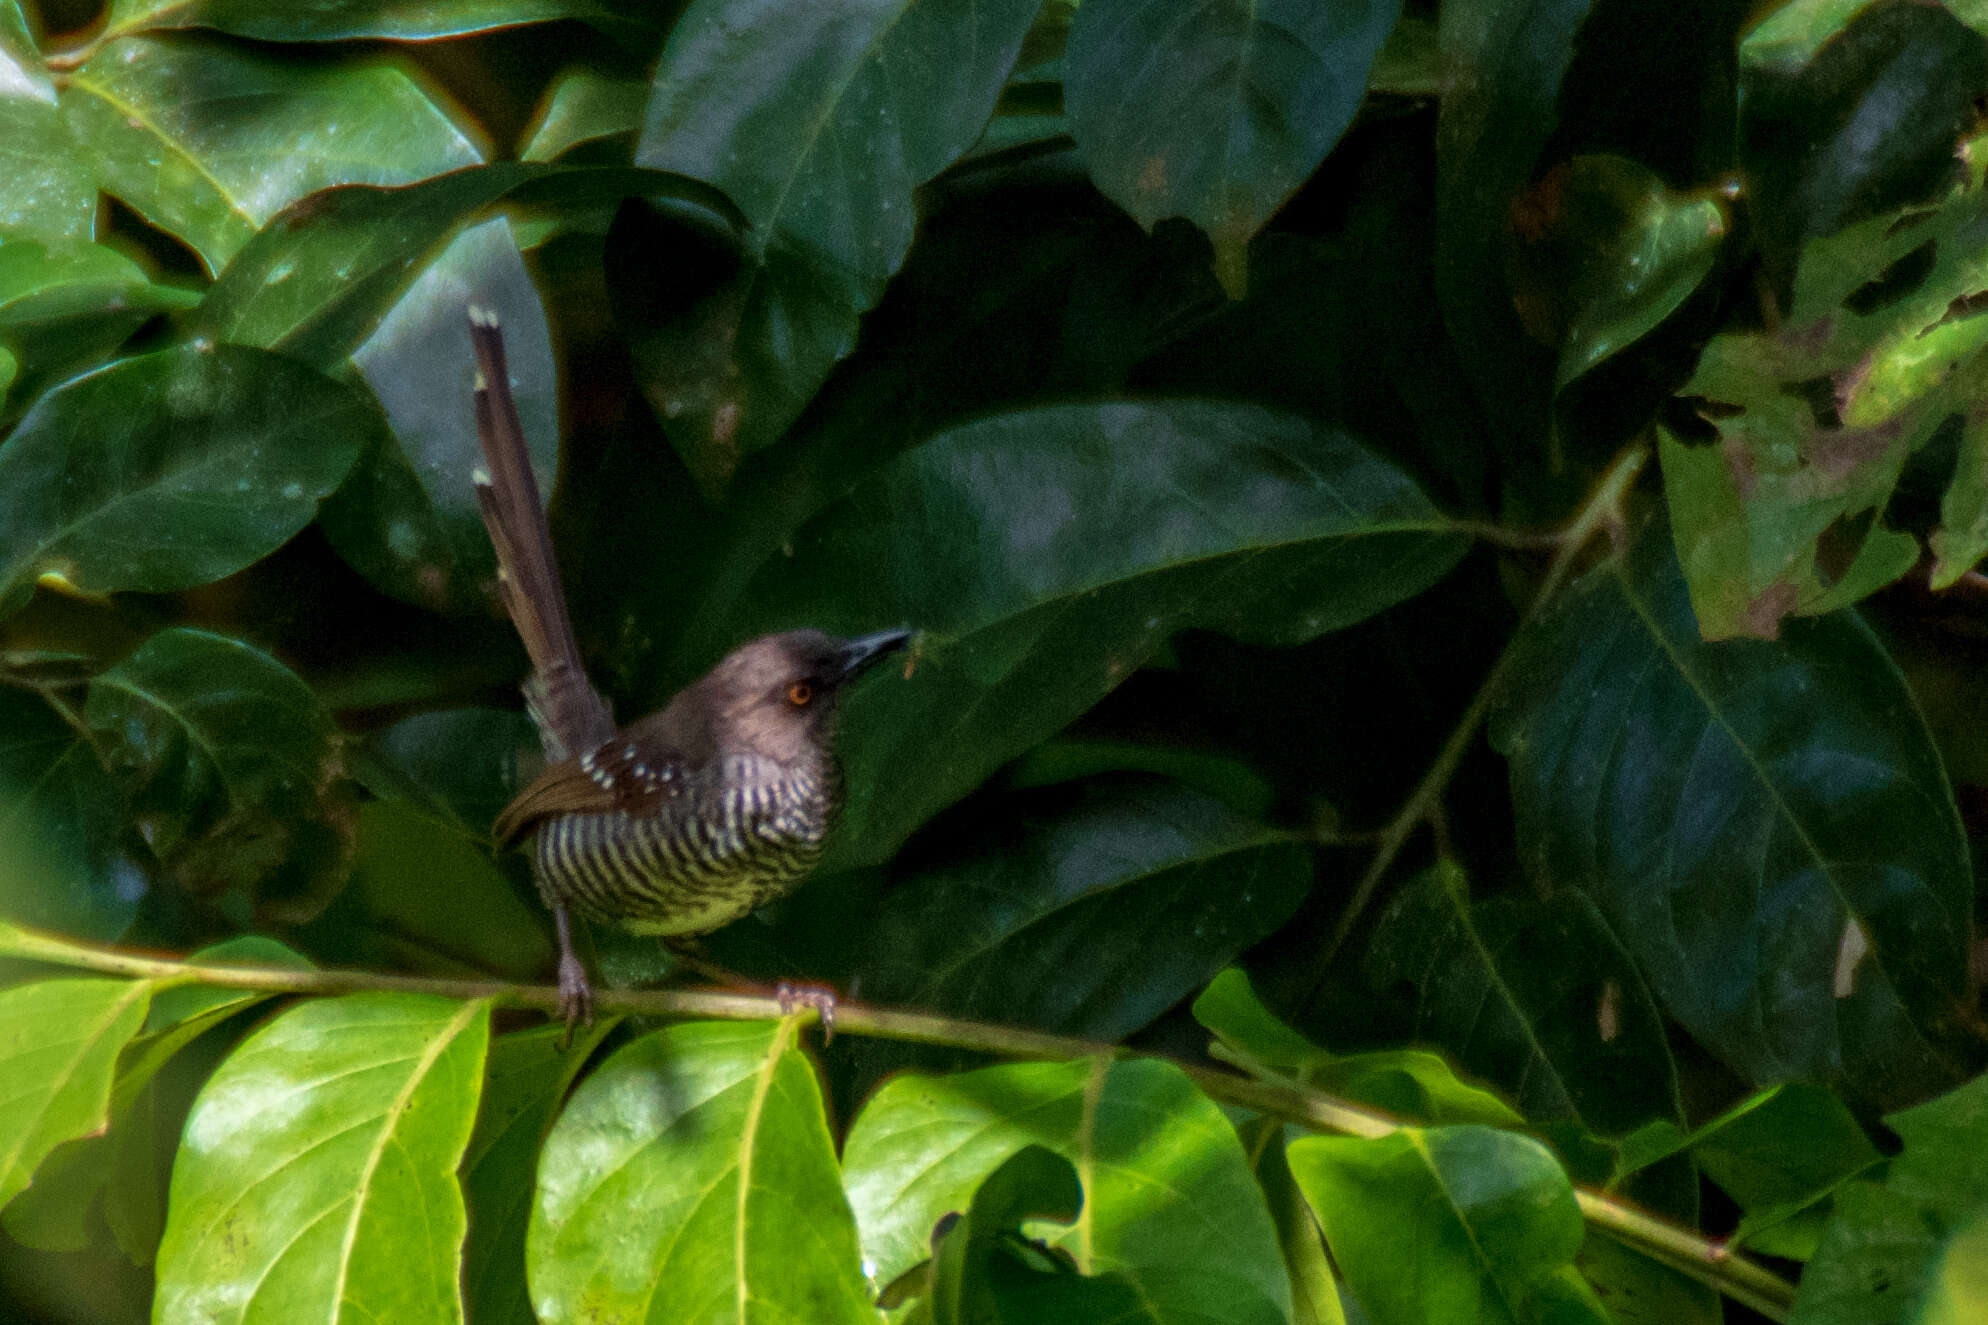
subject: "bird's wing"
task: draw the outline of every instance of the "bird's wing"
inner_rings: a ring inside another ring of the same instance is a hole
[[[678,751],[649,742],[617,736],[581,755],[549,766],[504,807],[492,830],[500,846],[521,836],[542,819],[563,814],[621,812],[637,815],[653,815],[683,791],[691,765]]]

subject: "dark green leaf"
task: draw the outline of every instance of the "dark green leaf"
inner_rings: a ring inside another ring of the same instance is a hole
[[[1308,1137],[1288,1148],[1291,1170],[1324,1229],[1335,1259],[1369,1320],[1378,1325],[1420,1325],[1427,1321],[1526,1322],[1537,1320],[1607,1322],[1607,1315],[1571,1267],[1585,1231],[1572,1188],[1553,1156],[1532,1138],[1481,1127],[1406,1129],[1380,1139]]]
[[[29,32],[19,0],[0,0],[0,230],[50,239],[87,239],[96,214],[95,180],[83,156],[64,128],[55,90]]]
[[[145,981],[68,978],[39,981],[0,991],[0,1077],[10,1083],[0,1105],[0,1206],[27,1187],[35,1170],[59,1143],[101,1131],[108,1122],[112,1077],[120,1051],[143,1024],[153,985]]]
[[[1364,1102],[1404,1119],[1434,1123],[1480,1123],[1496,1126],[1520,1126],[1524,1119],[1493,1094],[1463,1082],[1440,1055],[1416,1049],[1384,1050],[1339,1057],[1311,1044],[1262,1005],[1243,970],[1232,968],[1222,971],[1195,1000],[1192,1014],[1217,1037],[1210,1055],[1230,1061],[1255,1075],[1281,1076],[1332,1094]]]
[[[1184,9],[1168,0],[1085,0],[1071,26],[1065,74],[1066,102],[1073,135],[1097,186],[1147,228],[1170,216],[1186,216],[1211,237],[1216,267],[1232,297],[1243,294],[1246,251],[1250,239],[1321,162],[1352,120],[1365,94],[1370,68],[1400,13],[1399,0],[1225,0]]]
[[[155,29],[208,27],[239,36],[274,42],[325,42],[372,38],[395,40],[430,40],[562,19],[575,19],[592,24],[613,35],[633,36],[644,30],[638,20],[599,0],[307,0],[271,6],[258,0],[112,0],[105,26],[108,37]]]
[[[631,160],[636,136],[640,129],[649,90],[648,80],[619,76],[584,67],[565,70],[552,83],[530,130],[525,134],[520,159],[532,162],[550,162],[583,145],[613,143],[623,161]]]
[[[1792,621],[1780,642],[1703,642],[1663,527],[1644,526],[1631,552],[1594,570],[1522,638],[1515,685],[1494,725],[1494,741],[1509,755],[1520,848],[1536,879],[1588,892],[1669,1012],[1749,1080],[1822,1079],[1879,1102],[1919,1097],[1959,1074],[1952,1047],[1966,994],[1972,882],[1960,823],[1933,743],[1888,655],[1852,615]]]
[[[87,938],[114,939],[127,929],[150,885],[146,869],[127,844],[126,801],[92,742],[40,696],[26,690],[0,689],[0,915]]]
[[[862,1109],[844,1145],[844,1174],[875,1280],[886,1284],[927,1257],[932,1226],[945,1213],[966,1210],[981,1181],[1025,1145],[1042,1145],[1071,1161],[1089,1180],[1077,1225],[1053,1238],[1087,1275],[1118,1273],[1137,1286],[1154,1325],[1222,1320],[1227,1325],[1282,1325],[1290,1316],[1290,1291],[1272,1222],[1231,1125],[1176,1067],[1155,1060],[1099,1061],[1016,1063],[937,1078],[906,1074],[889,1080]]]
[[[871,474],[805,526],[756,576],[730,629],[736,637],[799,624],[855,632],[900,622],[934,632],[934,643],[914,647],[909,679],[873,679],[851,698],[842,746],[852,776],[838,859],[866,863],[884,857],[919,823],[984,779],[997,766],[1062,727],[1146,661],[1174,631],[1200,625],[1261,643],[1291,644],[1358,621],[1424,589],[1448,571],[1468,545],[1403,473],[1343,435],[1246,406],[1181,401],[1055,407],[1001,415],[949,431]]]
[[[916,215],[913,193],[978,139],[1039,5],[1033,0],[826,0],[798,7],[772,0],[695,0],[674,28],[658,68],[635,160],[708,181],[734,198],[755,229],[751,266],[738,289],[708,312],[733,350],[714,383],[688,384],[665,380],[646,384],[695,475],[712,486],[723,485],[740,457],[775,441],[853,341],[856,317],[873,305],[910,246]],[[696,414],[680,417],[670,403],[691,385],[704,387]]]
[[[1708,1285],[1656,1261],[1591,1227],[1576,1259],[1577,1268],[1605,1304],[1611,1325],[1722,1325],[1727,1320],[1720,1295]]]
[[[236,346],[200,345],[122,361],[65,385],[39,400],[0,449],[0,486],[9,496],[0,507],[0,604],[18,606],[37,577],[92,596],[121,590],[170,591],[210,582],[254,562],[280,546],[313,517],[319,500],[336,487],[379,424],[377,415],[357,393],[283,357]]]
[[[459,1275],[465,1225],[463,1200],[454,1175],[475,1117],[488,1033],[489,1005],[409,995],[361,994],[306,1002],[272,1020],[234,1052],[203,1089],[189,1117],[174,1169],[168,1220],[159,1253],[156,1310],[162,1318],[224,1322],[263,1319],[463,1320]]]
[[[1873,1182],[1853,1181],[1837,1191],[1833,1213],[1814,1256],[1803,1273],[1791,1319],[1796,1325],[1905,1325],[1925,1285],[1928,1269],[1940,1248],[1939,1234],[1917,1203]]]
[[[486,610],[496,564],[474,495],[473,472],[483,464],[471,392],[475,370],[464,311],[471,299],[500,316],[512,384],[542,493],[552,492],[558,460],[559,400],[552,345],[544,310],[505,221],[501,216],[463,230],[425,267],[351,357],[386,412],[393,434],[363,456],[356,472],[322,511],[320,524],[342,556],[377,586],[417,605],[458,614]]]
[[[541,1144],[566,1093],[593,1050],[618,1022],[604,1016],[563,1049],[564,1027],[551,1025],[497,1037],[490,1044],[487,1075],[475,1130],[463,1158],[461,1172],[471,1225],[462,1268],[468,1319],[478,1325],[534,1325],[536,1320],[525,1280],[526,1237],[533,1203],[534,1176]]]
[[[875,1321],[813,1068],[795,1044],[796,1019],[769,1024],[692,1023],[655,1031],[618,1052],[584,1082],[551,1130],[541,1159],[527,1251],[533,1305],[545,1323],[614,1318],[670,1322],[781,1319],[820,1325]]]
[[[263,224],[294,201],[333,184],[400,184],[478,162],[480,155],[461,129],[400,63],[378,59],[334,65],[306,65],[242,46],[189,37],[129,37],[110,43],[71,76],[62,98],[65,123],[95,161],[99,184],[192,248],[217,273]]]
[[[352,825],[343,787],[343,750],[329,714],[302,680],[273,658],[238,641],[186,627],[156,634],[133,654],[92,681],[83,715],[102,740],[113,769],[125,782],[149,845],[182,886],[202,896],[237,887],[272,908],[309,915],[342,880],[350,862]]]
[[[1309,850],[1286,834],[1240,818],[1202,794],[1176,784],[1140,780],[1105,782],[1017,798],[1010,817],[955,844],[945,861],[896,882],[875,928],[874,948],[885,960],[866,987],[866,996],[952,1015],[1004,1021],[1109,1040],[1121,1039],[1158,1016],[1288,919],[1311,886]]]
[[[494,821],[517,789],[529,780],[528,766],[541,758],[539,739],[528,715],[515,710],[451,709],[413,715],[376,734],[372,741],[380,775],[361,773],[375,795],[412,804],[476,840],[487,840]]]
[[[1615,1136],[1655,1117],[1681,1117],[1676,1081],[1660,1018],[1622,946],[1585,898],[1569,894],[1546,900],[1499,897],[1472,903],[1460,872],[1448,863],[1411,883],[1380,920],[1365,964],[1369,984],[1405,993],[1413,1000],[1413,1036],[1445,1046],[1469,1072],[1507,1088],[1523,1116],[1536,1121],[1572,1119],[1593,1136]]]

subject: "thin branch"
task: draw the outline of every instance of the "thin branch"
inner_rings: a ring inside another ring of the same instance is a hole
[[[1317,1130],[1369,1138],[1385,1137],[1404,1125],[1380,1111],[1293,1083],[1257,1080],[1227,1070],[1134,1051],[1104,1042],[911,1011],[842,1003],[834,1011],[837,1033],[968,1049],[1019,1059],[1155,1058],[1172,1063],[1212,1098]],[[198,983],[277,994],[337,994],[357,992],[403,992],[457,999],[482,999],[557,1015],[562,1001],[557,987],[345,971],[197,963],[60,939],[12,926],[0,926],[0,955],[135,978]],[[1785,1321],[1793,1303],[1794,1285],[1701,1233],[1660,1219],[1602,1193],[1579,1187],[1575,1193],[1586,1220],[1634,1249],[1778,1321]],[[601,990],[595,993],[598,1013],[727,1020],[773,1020],[784,1015],[777,997],[704,990]]]
[[[1435,813],[1449,782],[1472,743],[1515,658],[1520,635],[1553,602],[1578,563],[1581,551],[1598,532],[1618,530],[1622,523],[1622,501],[1647,460],[1647,449],[1638,445],[1617,459],[1577,516],[1557,538],[1558,550],[1517,631],[1495,662],[1422,781],[1379,836],[1379,844],[1338,921],[1321,957],[1320,968],[1328,966],[1348,937],[1385,876],[1417,829]]]

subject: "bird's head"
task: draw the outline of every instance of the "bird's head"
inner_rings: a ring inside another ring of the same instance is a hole
[[[721,745],[737,744],[786,763],[822,747],[829,735],[839,697],[852,681],[909,640],[911,631],[893,630],[847,639],[812,630],[796,630],[759,637],[735,649],[692,689],[700,693],[716,721],[728,729],[729,740],[721,739]]]

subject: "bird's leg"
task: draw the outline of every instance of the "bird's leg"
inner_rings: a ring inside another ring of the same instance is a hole
[[[762,991],[769,989],[765,982],[744,976],[711,960],[703,954],[701,944],[692,937],[665,937],[662,942],[674,959],[686,969],[718,985]],[[837,994],[827,986],[782,981],[770,989],[784,1015],[790,1015],[798,1007],[810,1007],[818,1012],[824,1033],[824,1044],[832,1037]]]
[[[823,1032],[823,1045],[832,1040],[835,1014],[838,1002],[836,993],[827,986],[800,984],[783,981],[776,986],[776,996],[783,1015],[791,1015],[798,1006],[816,1009]]]
[[[565,905],[553,902],[551,906],[559,951],[558,968],[558,984],[560,995],[560,1013],[566,1027],[559,1046],[563,1050],[570,1041],[575,1024],[583,1021],[590,1025],[593,1019],[593,997],[585,968],[574,947],[569,916]]]

